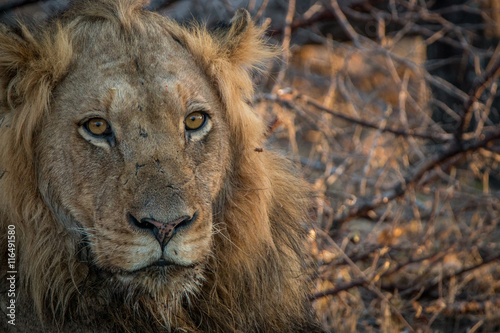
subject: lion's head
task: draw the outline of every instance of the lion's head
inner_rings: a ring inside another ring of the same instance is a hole
[[[33,304],[38,316],[21,312],[18,319],[28,327],[39,320],[45,325],[66,329],[100,326],[103,331],[119,329],[153,331],[157,328],[220,331],[283,331],[311,329],[315,327],[306,298],[308,288],[301,226],[308,204],[302,182],[290,171],[287,161],[273,153],[255,151],[264,141],[264,126],[248,104],[253,92],[249,71],[274,53],[262,40],[262,28],[255,27],[246,11],[239,9],[229,25],[210,31],[198,26],[182,27],[154,13],[143,11],[139,2],[102,0],[80,3],[36,33],[22,26],[17,29],[2,28],[0,35],[0,89],[1,96],[0,147],[0,228],[5,232],[10,224],[17,229],[19,292],[25,305]]]

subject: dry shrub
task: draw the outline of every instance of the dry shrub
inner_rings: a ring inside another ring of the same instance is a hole
[[[330,13],[351,41],[337,41],[335,35],[325,37],[317,33],[317,25],[301,27],[323,43],[311,45],[291,44],[292,56],[283,82],[271,93],[263,92],[255,103],[270,122],[278,123],[269,139],[270,145],[289,153],[315,188],[317,196],[316,224],[311,234],[313,254],[319,269],[315,291],[311,297],[325,328],[338,332],[492,332],[500,329],[499,237],[500,231],[499,143],[497,77],[500,71],[499,54],[492,48],[479,49],[477,39],[492,41],[482,34],[482,29],[496,23],[487,17],[496,7],[481,7],[475,2],[433,10],[430,2],[396,1],[394,7],[382,0],[376,9],[366,1],[350,1],[340,6],[334,1],[318,9],[319,13]],[[457,61],[451,58],[431,59],[436,43],[460,50],[459,61],[474,63],[445,76],[435,69]],[[445,18],[448,11],[484,16],[483,26],[464,26]],[[377,36],[369,39],[358,30],[361,18],[379,20]],[[391,15],[395,17],[390,28],[384,29]],[[294,22],[308,21],[297,14]],[[454,75],[463,80],[452,80]]]

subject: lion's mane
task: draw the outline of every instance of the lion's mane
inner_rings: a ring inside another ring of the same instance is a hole
[[[308,220],[307,211],[310,206],[308,187],[296,174],[288,161],[273,152],[256,150],[264,145],[265,126],[248,104],[254,96],[250,72],[275,53],[263,40],[263,29],[255,26],[246,11],[238,11],[229,26],[210,31],[199,25],[181,26],[156,14],[143,11],[141,2],[129,0],[102,1],[81,1],[69,11],[37,32],[22,26],[16,30],[1,27],[0,36],[0,246],[5,254],[7,228],[12,225],[16,228],[17,310],[18,324],[32,330],[93,331],[155,331],[161,326],[170,331],[245,332],[263,332],[316,331],[317,327],[307,297],[310,286],[304,247],[306,234],[301,223]],[[168,304],[145,290],[108,290],[98,288],[100,277],[82,259],[86,243],[58,221],[57,211],[51,211],[39,193],[37,179],[37,158],[34,154],[34,147],[44,143],[36,141],[41,117],[51,111],[52,92],[71,67],[74,40],[85,33],[86,28],[93,21],[109,21],[109,28],[121,29],[124,34],[140,33],[145,25],[155,23],[165,26],[192,55],[219,93],[231,131],[231,161],[227,168],[224,187],[213,206],[214,218],[213,253],[206,267],[205,279],[199,293],[178,297],[179,301]],[[6,260],[4,256],[1,260],[1,298],[5,301],[5,284]]]

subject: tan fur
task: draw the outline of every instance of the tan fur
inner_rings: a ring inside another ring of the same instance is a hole
[[[200,26],[183,27],[156,14],[142,10],[143,2],[128,0],[79,1],[72,9],[37,32],[31,32],[23,26],[15,31],[2,26],[0,33],[0,236],[0,244],[5,252],[7,225],[16,226],[17,303],[16,326],[8,328],[21,332],[32,331],[155,332],[159,331],[216,332],[319,332],[307,298],[309,288],[302,222],[306,222],[309,205],[307,185],[295,175],[289,162],[271,151],[256,152],[264,143],[264,125],[246,102],[252,99],[253,87],[249,74],[275,53],[262,39],[263,30],[252,23],[246,11],[239,9],[228,26],[209,31]],[[194,216],[192,224],[178,231],[163,249],[149,230],[130,220],[129,215],[167,222],[182,216]],[[108,141],[90,136],[82,126],[86,118],[103,117],[111,124],[115,135]],[[184,116],[200,109],[210,113],[205,132],[184,133]],[[1,290],[5,290],[6,259],[0,262]],[[163,267],[152,265],[161,257],[176,265]],[[2,305],[8,297],[1,293]]]

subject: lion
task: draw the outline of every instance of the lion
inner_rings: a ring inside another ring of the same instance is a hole
[[[144,8],[144,2],[128,0],[77,1],[69,10],[38,28],[2,26],[0,33],[0,221],[2,254],[1,269],[2,331],[42,332],[321,332],[308,298],[311,285],[304,224],[311,206],[310,190],[291,162],[273,151],[265,149],[265,125],[250,105],[253,97],[252,72],[263,68],[262,64],[277,52],[264,41],[264,28],[254,25],[247,10],[239,9],[229,23],[210,30],[198,24],[181,25]]]

